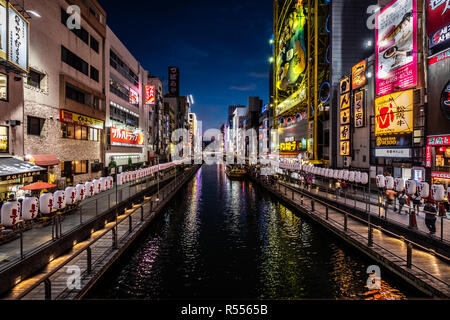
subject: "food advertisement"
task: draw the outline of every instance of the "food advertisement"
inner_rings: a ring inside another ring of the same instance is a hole
[[[305,87],[306,79],[305,75],[307,68],[307,51],[306,46],[307,28],[306,24],[307,20],[306,13],[301,0],[297,0],[287,13],[283,26],[278,37],[278,51],[276,55],[276,86],[281,102],[289,98],[294,95],[303,97],[306,101],[306,94],[298,95],[298,91]],[[283,112],[296,105],[290,105],[289,108],[284,108]],[[280,109],[277,113],[280,114]],[[300,89],[298,86],[300,83]]]
[[[431,55],[435,54],[450,47],[450,0],[427,0],[427,32],[429,39],[429,46]]]
[[[413,128],[413,89],[401,92],[392,94],[381,97],[375,100],[375,115],[376,119],[375,124],[375,135],[383,135],[400,134],[412,132]]]
[[[110,138],[111,145],[134,146],[144,146],[144,135],[141,133],[135,133],[131,131],[126,130],[117,128],[115,127],[111,127],[111,131]]]
[[[340,93],[341,95],[350,91],[350,81],[349,77],[346,77],[340,81]]]
[[[364,60],[352,67],[352,90],[356,90],[360,88],[366,84],[366,61]]]
[[[398,91],[407,89],[417,85],[417,17],[416,0],[395,0],[381,11],[376,17],[376,95],[381,96],[386,95]]]

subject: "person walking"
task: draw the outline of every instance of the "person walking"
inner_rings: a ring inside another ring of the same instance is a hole
[[[436,232],[436,226],[435,226],[437,218],[436,219],[437,211],[435,207],[431,202],[432,201],[427,200],[423,210],[424,210],[425,216],[425,223],[427,227],[429,230],[430,235],[434,235]]]
[[[386,215],[388,208],[389,205],[393,205],[394,203],[395,197],[397,193],[393,190],[386,190],[386,194],[385,211],[385,217],[386,219]]]
[[[410,213],[409,227],[414,229],[418,229],[417,224],[416,215],[420,213],[421,198],[418,192],[415,193],[415,194],[411,196],[412,203],[413,205],[413,209]]]
[[[401,192],[398,198],[399,204],[399,208],[398,213],[401,214],[402,214],[402,210],[404,206],[405,205],[407,204],[407,200],[408,198],[406,194],[404,193],[406,192]]]

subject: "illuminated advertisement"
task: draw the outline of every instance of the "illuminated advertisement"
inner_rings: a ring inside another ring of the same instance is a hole
[[[0,153],[8,153],[9,151],[9,127],[5,126],[0,126]]]
[[[340,108],[342,109],[346,109],[350,107],[350,93],[346,93],[346,94],[341,95],[340,100]]]
[[[376,99],[375,102],[375,115],[376,119],[375,124],[375,135],[386,135],[407,133],[412,132],[413,128],[413,90],[408,90],[402,92],[390,94]]]
[[[346,77],[340,81],[340,93],[341,95],[350,91],[350,81],[349,77]]]
[[[4,60],[6,60],[7,48],[7,38],[8,40],[7,31],[7,5],[5,0],[0,0],[0,58]]]
[[[411,149],[375,149],[375,157],[392,158],[410,158],[411,156]]]
[[[129,93],[129,103],[132,104],[139,104],[139,97],[137,92],[130,88]]]
[[[445,135],[443,136],[436,136],[428,137],[427,144],[429,146],[450,146],[450,135]]]
[[[366,84],[366,61],[364,60],[352,67],[352,90],[355,90],[360,88]]]
[[[340,127],[340,140],[349,140],[350,138],[350,126],[348,125],[344,125]]]
[[[73,124],[85,126],[93,128],[102,130],[103,129],[104,121],[82,115],[60,109],[60,121]]]
[[[395,0],[381,11],[376,17],[376,94],[380,96],[392,93],[396,91],[407,89],[417,85],[417,23],[416,0]]]
[[[29,22],[9,3],[9,17],[8,46],[8,60],[16,66],[24,71],[28,72],[29,68],[28,64],[29,32]]]
[[[340,144],[340,155],[343,156],[349,156],[350,154],[350,141],[341,141]]]
[[[146,87],[145,85],[145,104],[155,105],[155,86],[151,85],[147,85]]]
[[[441,111],[444,116],[449,120],[450,120],[450,81],[449,81],[444,88],[441,95]]]
[[[302,102],[306,101],[306,92],[305,88],[306,82],[307,59],[306,40],[307,34],[306,23],[307,19],[305,9],[302,4],[302,0],[296,0],[286,15],[285,20],[278,38],[278,51],[276,54],[276,86],[281,102],[295,95],[296,99],[291,100]],[[292,104],[276,111],[279,114],[296,105]],[[303,88],[304,94],[298,94]],[[300,83],[300,89],[298,86]]]
[[[426,165],[424,165],[428,168],[431,168],[432,166],[432,148],[429,146],[427,146],[426,149]]]
[[[292,141],[290,142],[280,143],[279,150],[279,151],[284,152],[297,152],[301,151],[306,150],[306,140],[305,143],[302,143],[302,141]]]
[[[340,113],[340,123],[341,125],[345,124],[349,124],[350,122],[350,109],[345,109],[347,110],[342,110]]]
[[[450,58],[450,49],[449,49],[432,57],[428,59],[428,64],[431,65],[432,65],[439,62],[444,60],[448,58]]]
[[[444,50],[450,46],[450,2],[447,0],[427,0],[427,32],[429,39],[429,47],[431,50],[431,54]]]
[[[404,134],[406,135],[401,135],[381,136],[377,136],[376,141],[376,147],[410,147],[411,145],[411,135],[409,134]]]
[[[172,96],[179,96],[179,80],[180,76],[178,67],[169,67],[168,70],[169,84],[168,82],[169,91],[169,95]]]
[[[131,131],[126,130],[117,128],[115,127],[111,127],[110,138],[111,145],[128,146],[144,146],[144,135],[141,133],[135,133]]]
[[[354,124],[355,128],[359,128],[364,127],[365,123],[364,118],[364,91],[359,91],[355,93],[354,98]]]

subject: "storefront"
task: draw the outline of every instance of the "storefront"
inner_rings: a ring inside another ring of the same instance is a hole
[[[24,197],[24,191],[19,189],[26,185],[38,181],[45,172],[45,168],[40,167],[32,163],[22,161],[15,158],[10,157],[6,158],[0,158],[0,201],[6,201],[11,194],[17,198]]]
[[[450,184],[450,135],[440,135],[436,136],[429,136],[427,140],[426,155],[426,167],[431,169],[431,182],[434,184],[442,184],[447,188]]]
[[[307,141],[307,120],[302,118],[300,114],[298,117],[289,117],[283,119],[284,123],[278,130],[279,135],[278,140],[279,141],[278,148],[280,161],[284,163],[302,163],[308,159],[307,150],[308,146]]]

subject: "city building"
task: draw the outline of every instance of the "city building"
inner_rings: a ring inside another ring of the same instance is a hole
[[[149,134],[148,149],[148,161],[153,165],[157,164],[158,160],[161,162],[161,150],[165,150],[167,146],[163,143],[166,141],[167,132],[163,124],[165,120],[164,107],[164,102],[163,83],[158,77],[149,75],[147,78],[146,91],[146,102],[148,118],[148,130]],[[153,89],[153,94],[150,93]]]
[[[42,18],[36,17],[30,20],[29,79],[24,86],[24,153],[26,158],[48,169],[49,181],[56,182],[59,188],[100,177],[104,164],[103,152],[106,140],[105,124],[106,116],[104,85],[104,46],[106,35],[106,14],[96,0],[74,0],[66,1],[40,0],[23,0],[24,8],[38,13]],[[76,5],[81,9],[80,26],[74,26],[67,22],[73,13],[69,5]]]
[[[106,95],[106,125],[107,139],[105,147],[105,164],[108,168],[116,165],[119,173],[131,165],[135,165],[144,164],[148,159],[147,147],[148,141],[148,112],[144,109],[145,101],[144,94],[145,88],[143,84],[144,80],[147,79],[147,73],[109,27],[107,27],[105,46],[105,79],[107,84],[105,89]]]

